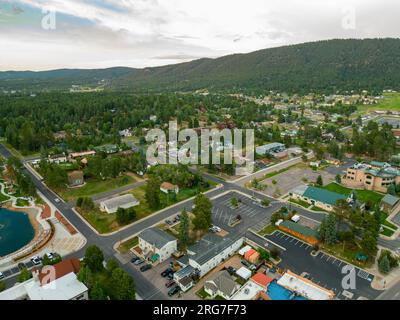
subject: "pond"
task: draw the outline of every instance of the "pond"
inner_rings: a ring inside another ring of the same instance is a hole
[[[0,257],[5,256],[9,254],[18,250],[28,244],[34,237],[35,232],[33,227],[29,219],[28,214],[20,212],[16,212],[1,208],[0,209]]]

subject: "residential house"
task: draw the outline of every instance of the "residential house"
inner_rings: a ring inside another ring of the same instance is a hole
[[[160,186],[160,191],[167,194],[172,193],[178,194],[179,192],[179,186],[177,185],[172,184],[168,182],[163,182]]]
[[[232,296],[240,287],[232,278],[230,274],[225,270],[224,270],[215,274],[211,279],[207,280],[204,284],[204,290],[213,298],[220,296],[227,300],[229,300]]]
[[[110,214],[117,212],[118,208],[120,208],[127,209],[138,205],[141,203],[131,194],[127,194],[125,195],[119,196],[100,202],[100,209]]]
[[[59,164],[64,163],[68,161],[67,156],[64,154],[59,154],[55,155],[52,155],[48,156],[48,162],[54,164]]]
[[[84,175],[82,171],[73,171],[68,173],[68,185],[70,188],[82,186],[84,183]]]
[[[169,234],[155,227],[154,227],[143,230],[138,236],[139,242],[139,246],[143,253],[150,261],[155,262],[162,262],[170,258],[173,253],[177,250],[177,239]]]
[[[386,194],[381,201],[380,206],[381,210],[389,214],[393,212],[396,207],[397,209],[399,202],[400,204],[400,199],[399,197],[388,194]]]

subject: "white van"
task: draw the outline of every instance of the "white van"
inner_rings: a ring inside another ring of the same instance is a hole
[[[298,215],[293,215],[291,219],[292,221],[296,223],[300,221],[300,216]]]

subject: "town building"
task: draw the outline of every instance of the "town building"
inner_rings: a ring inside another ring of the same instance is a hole
[[[196,243],[188,248],[188,264],[199,271],[199,276],[202,277],[229,257],[233,255],[243,244],[243,237],[236,238],[228,237],[221,237],[210,233],[206,235]]]
[[[110,214],[115,213],[117,212],[118,208],[128,209],[135,206],[139,205],[141,203],[131,194],[127,194],[125,195],[119,196],[100,202],[100,208],[101,210]]]
[[[379,162],[373,161],[368,164],[362,163],[358,163],[347,169],[346,174],[342,177],[341,181],[344,186],[363,189],[376,191],[386,193],[389,186],[394,184],[395,185],[400,184],[400,170],[394,167],[389,164],[384,162]]]
[[[288,270],[277,282],[280,285],[289,290],[294,292],[299,295],[309,300],[331,300],[335,297],[335,293],[332,291],[319,286],[311,281],[300,276]]]
[[[84,157],[92,156],[96,155],[96,151],[92,150],[94,151],[75,152],[69,154],[69,158],[73,160],[74,159]]]
[[[228,271],[224,270],[217,273],[210,279],[206,281],[204,285],[204,290],[212,297],[210,298],[215,298],[216,296],[220,296],[227,300],[229,300],[232,296],[240,287],[232,278]]]
[[[179,192],[179,186],[168,182],[163,182],[160,186],[160,191],[167,194],[172,193],[178,194]]]
[[[144,256],[149,260],[153,262],[162,262],[170,258],[173,253],[177,251],[177,239],[169,234],[155,227],[149,228],[141,232],[138,237],[139,241],[139,246],[142,251]]]
[[[32,278],[27,281],[17,284],[11,288],[0,293],[0,300],[88,300],[88,288],[76,278],[80,268],[80,261],[76,259],[68,259],[54,265],[54,271],[41,271],[34,268],[32,271]]]
[[[386,194],[382,199],[380,205],[380,209],[385,212],[389,214],[393,212],[396,208],[397,209],[400,202],[400,198],[399,197],[388,194]]]
[[[278,228],[285,232],[290,234],[312,245],[314,245],[318,244],[319,240],[318,239],[318,233],[317,231],[299,224],[288,220],[284,221],[281,221],[277,224]]]
[[[270,155],[277,158],[282,158],[288,156],[288,153],[284,144],[280,143],[272,143],[268,144],[256,147],[256,154],[260,156]]]
[[[246,284],[241,287],[231,298],[230,300],[254,300],[258,298],[260,293],[264,292],[265,288],[259,284],[250,280],[246,283]]]
[[[289,194],[292,199],[303,201],[327,211],[333,211],[336,205],[339,200],[347,200],[348,198],[344,195],[333,192],[323,189],[305,185],[301,185],[292,190]]]
[[[73,171],[69,173],[68,174],[68,185],[70,188],[82,186],[84,183],[84,175],[82,171]]]

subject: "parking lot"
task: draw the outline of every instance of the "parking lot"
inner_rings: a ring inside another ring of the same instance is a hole
[[[140,272],[140,268],[146,264],[144,263],[140,265],[135,265],[129,262],[129,267],[141,273],[143,277],[145,277],[149,281],[161,292],[166,296],[168,296],[168,292],[173,286],[168,289],[165,285],[169,280],[161,276],[161,273],[169,267],[169,263],[174,259],[169,259],[157,265],[152,267],[151,269],[144,272]],[[180,299],[180,293],[168,298],[173,300]]]
[[[313,248],[308,244],[298,239],[276,230],[272,235],[264,237],[270,241],[267,245],[270,249],[276,245],[280,249],[282,261],[280,265],[283,269],[288,269],[298,274],[305,272],[309,273],[313,282],[321,286],[334,291],[339,298],[343,298],[341,295],[343,291],[342,286],[342,280],[346,274],[341,272],[348,263],[334,257],[323,252],[319,252],[315,257],[311,255]],[[354,298],[363,297],[370,299],[376,298],[380,292],[372,289],[371,284],[374,276],[363,270],[355,267],[356,279],[356,289],[346,290],[354,294]]]
[[[282,173],[266,179],[260,182],[268,187],[262,192],[269,196],[281,196],[286,194],[295,188],[308,182],[315,182],[320,174],[323,180],[324,184],[326,184],[334,180],[335,176],[330,173],[326,171],[318,170],[320,171],[315,171],[303,164],[294,167]],[[279,195],[276,194],[277,189],[279,189]],[[272,184],[274,180],[277,184]]]
[[[244,234],[250,227],[256,230],[260,230],[269,223],[272,213],[279,209],[284,204],[273,201],[269,207],[265,207],[248,197],[239,193],[231,192],[213,200],[213,223],[223,229],[229,234],[233,234],[237,235]],[[239,206],[236,208],[232,207],[231,202],[231,198],[236,198],[239,202]],[[231,226],[231,224],[239,214],[241,217],[241,222],[235,226]]]

